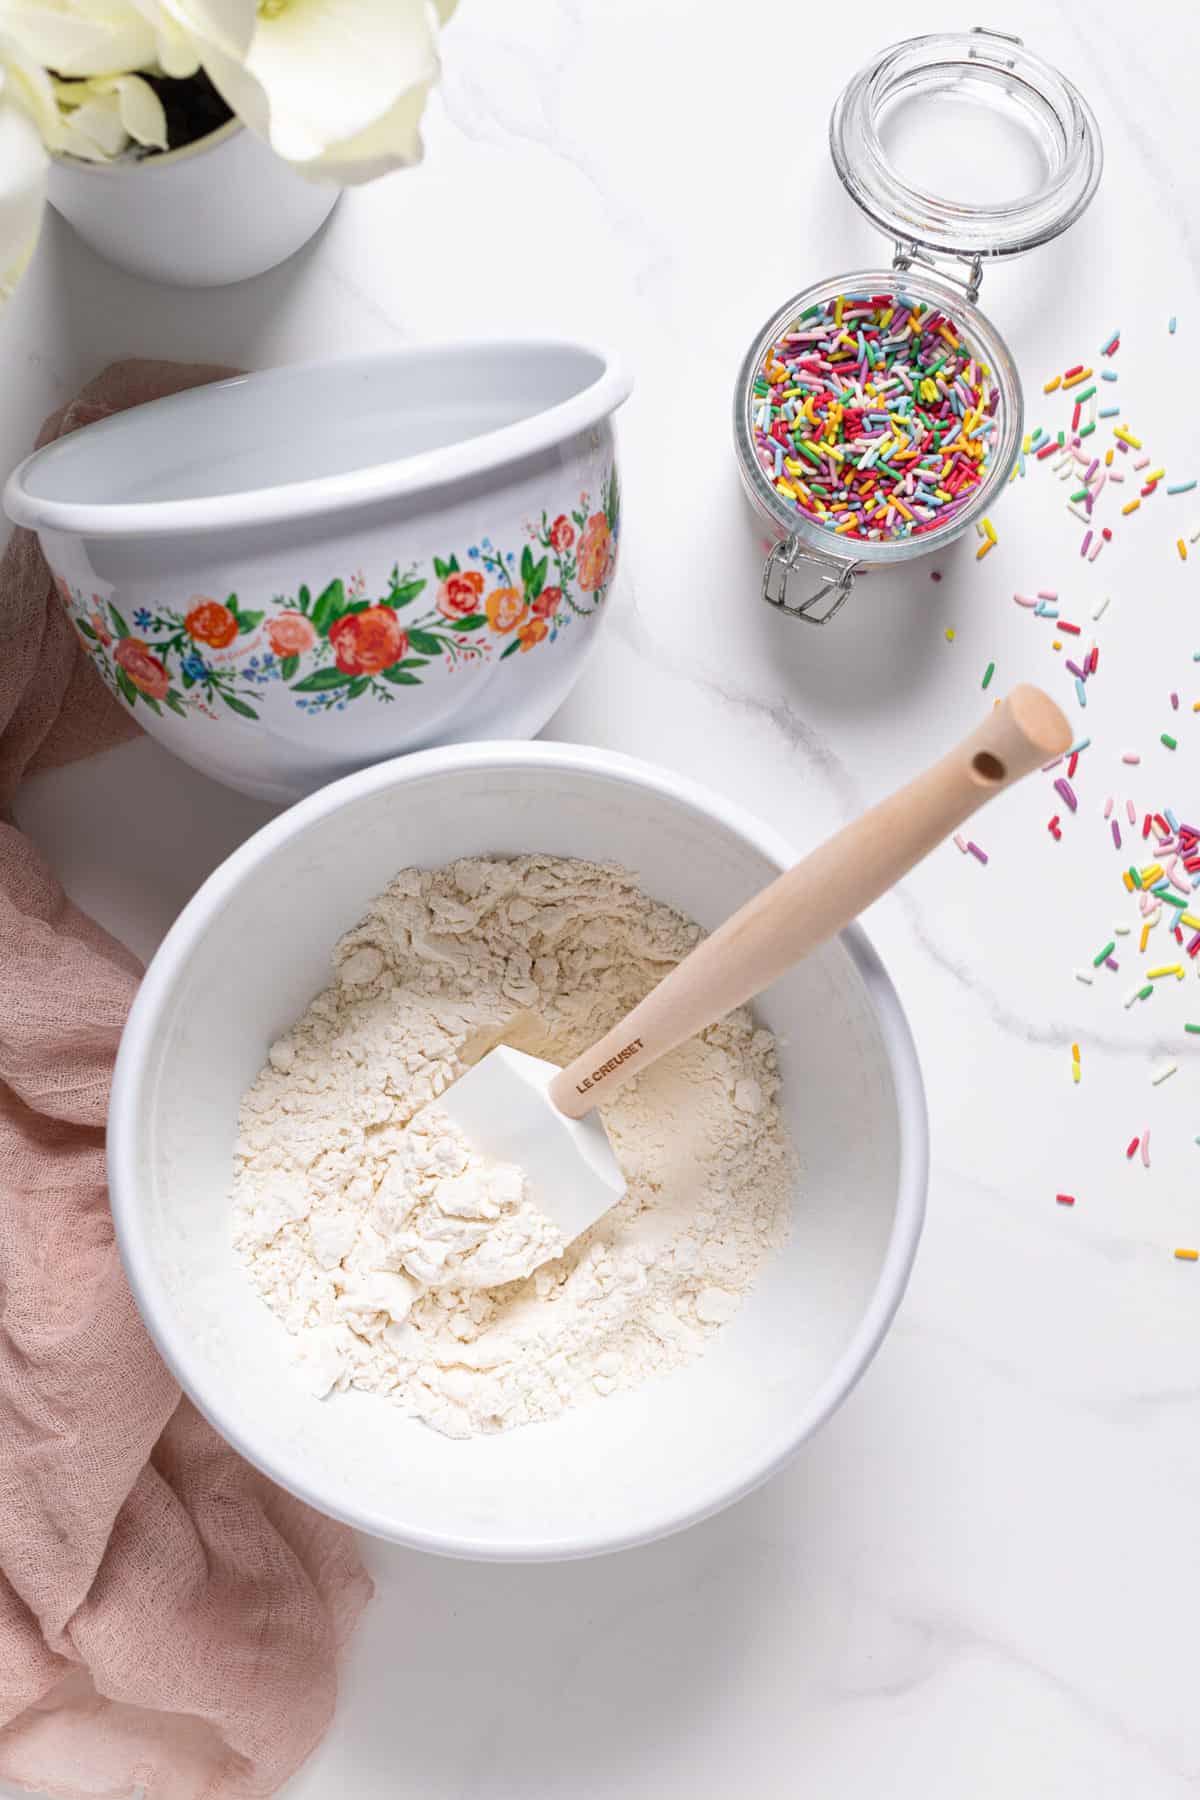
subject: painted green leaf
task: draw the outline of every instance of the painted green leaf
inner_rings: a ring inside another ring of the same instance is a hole
[[[331,582],[318,598],[315,603],[312,614],[312,622],[316,630],[323,636],[328,636],[330,625],[346,610],[346,600],[343,582],[338,578]]]
[[[402,584],[394,585],[387,598],[387,603],[395,608],[406,606],[418,597],[426,588],[427,582],[423,578],[408,581]]]
[[[166,695],[166,702],[174,712],[183,717],[187,717],[187,710],[183,702],[181,694],[172,687]]]
[[[452,555],[449,560],[447,566],[448,573],[459,572],[460,566],[456,555]]]
[[[543,590],[548,569],[548,558],[543,556],[525,580],[527,598],[531,601],[537,598]]]
[[[435,555],[433,562],[435,573],[439,580],[444,580],[451,571],[451,565],[445,562],[440,558]]]
[[[86,637],[94,642],[99,642],[96,632],[86,620],[80,619],[76,619],[76,623],[78,628]]]
[[[465,618],[452,622],[450,629],[460,633],[476,631],[487,624],[487,615],[482,613],[474,613]]]
[[[430,666],[428,659],[416,657],[403,658],[399,663],[393,666],[401,670],[422,668]]]
[[[351,699],[359,697],[371,687],[371,676],[362,676],[352,680],[347,689],[346,698]]]
[[[298,602],[300,610],[306,614],[309,612],[311,604],[311,594],[307,585],[301,585],[298,591]]]
[[[114,603],[109,601],[109,610],[115,627],[120,637],[128,637],[132,634],[127,623]]]
[[[350,683],[354,678],[336,667],[326,667],[315,671],[304,679],[294,684],[291,691],[295,693],[308,693],[324,692]]]
[[[221,697],[228,708],[239,715],[256,721],[259,716],[255,710],[238,698],[221,690]]]
[[[116,665],[116,680],[120,692],[131,706],[135,705],[139,693],[122,666]]]
[[[421,679],[396,665],[383,672],[384,678],[394,685],[421,685]]]
[[[499,660],[504,660],[516,652],[520,647],[520,641],[515,636],[502,653]]]
[[[362,613],[370,609],[375,603],[368,599],[359,599],[347,602],[343,610],[343,615]]]
[[[238,613],[238,629],[240,634],[246,634],[257,628],[261,623],[264,617],[264,611]]]
[[[532,577],[534,566],[530,545],[526,544],[523,548],[520,567],[521,577],[524,584],[528,585]]]
[[[183,690],[189,690],[194,684],[195,679],[188,671],[186,667],[182,667],[180,673]]]
[[[141,697],[144,704],[150,708],[155,714],[161,717],[161,708],[157,700],[151,696],[143,693]]]
[[[431,633],[415,628],[408,632],[409,643],[412,649],[425,656],[436,657],[440,655],[442,646],[438,638]]]
[[[280,666],[282,679],[290,682],[298,672],[301,660],[299,654],[293,654],[282,659]]]

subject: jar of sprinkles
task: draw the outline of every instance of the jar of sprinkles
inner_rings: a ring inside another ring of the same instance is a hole
[[[741,364],[735,397],[735,445],[740,472],[752,503],[776,539],[763,570],[762,598],[791,617],[823,625],[841,608],[860,569],[892,566],[939,549],[988,513],[1013,470],[1023,433],[1023,393],[1011,352],[977,303],[985,260],[1018,255],[1064,231],[1087,208],[1101,176],[1102,150],[1096,119],[1077,88],[1015,38],[980,29],[910,39],[880,53],[856,75],[837,100],[830,122],[831,157],[854,202],[894,241],[893,264],[818,281],[788,301],[764,325]],[[933,191],[944,185],[971,187],[970,200]]]

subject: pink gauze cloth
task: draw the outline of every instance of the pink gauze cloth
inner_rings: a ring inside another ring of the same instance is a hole
[[[0,564],[0,1778],[62,1796],[123,1796],[140,1783],[154,1800],[230,1800],[273,1793],[324,1735],[335,1705],[339,1654],[371,1592],[350,1532],[277,1489],[224,1443],[185,1399],[158,1357],[132,1301],[116,1251],[105,1183],[104,1130],[114,1052],[140,974],[134,956],[70,903],[35,847],[7,820],[18,781],[27,770],[68,762],[136,734],[136,726],[102,685],[60,605],[34,537],[18,530]],[[111,367],[43,428],[41,442],[158,395],[229,371],[135,360]]]

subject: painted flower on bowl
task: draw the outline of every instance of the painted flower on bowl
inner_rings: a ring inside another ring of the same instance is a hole
[[[344,673],[353,676],[376,675],[389,668],[406,654],[408,647],[407,634],[401,629],[394,609],[377,604],[358,612],[351,612],[336,620],[329,629],[329,638],[334,647],[337,667]]]
[[[565,514],[560,514],[549,527],[549,542],[558,554],[563,554],[571,548],[575,540],[575,528]]]
[[[471,616],[477,611],[479,599],[484,589],[484,576],[478,572],[453,570],[442,582],[438,590],[436,601],[437,609],[443,617],[450,621]]]
[[[580,589],[592,591],[602,588],[607,578],[611,553],[611,534],[608,521],[604,513],[598,512],[589,517],[581,535],[578,554],[578,577]]]
[[[102,613],[97,609],[89,613],[89,622],[99,642],[106,647],[110,645],[112,641],[111,635],[108,631]]]
[[[316,643],[316,633],[310,621],[303,613],[296,611],[281,611],[267,622],[267,634],[273,653],[282,658],[301,655],[310,649]]]
[[[491,627],[499,633],[508,633],[520,625],[527,611],[525,600],[520,590],[514,587],[504,587],[494,590],[486,599],[486,614]]]
[[[120,640],[113,653],[116,664],[123,669],[134,687],[153,700],[165,699],[170,684],[167,669],[142,640],[130,637]]]
[[[238,634],[238,621],[230,608],[209,598],[195,596],[185,618],[185,630],[193,639],[218,649],[227,647]]]
[[[558,586],[545,587],[532,601],[532,612],[540,618],[547,619],[553,617],[562,601],[563,595],[562,588]]]
[[[544,617],[533,617],[519,629],[518,636],[522,653],[531,649],[548,636],[549,626]]]

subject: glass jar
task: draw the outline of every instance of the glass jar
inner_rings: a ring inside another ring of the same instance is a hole
[[[1064,231],[1088,206],[1101,175],[1102,149],[1098,126],[1085,100],[1067,79],[1014,38],[979,28],[907,40],[880,53],[855,76],[837,100],[830,121],[830,150],[838,174],[856,204],[895,243],[892,268],[861,270],[816,282],[791,298],[760,330],[741,365],[735,394],[734,436],[740,474],[753,506],[777,539],[763,567],[762,598],[789,616],[824,625],[840,609],[862,568],[889,567],[939,550],[988,512],[1011,474],[1023,437],[1023,395],[1014,361],[1000,333],[976,304],[985,260],[1018,255]],[[767,351],[805,310],[841,294],[890,295],[935,306],[988,366],[997,396],[995,433],[986,470],[970,500],[918,536],[848,540],[786,502],[760,462],[754,439],[755,385]],[[951,182],[975,183],[976,196],[965,201],[932,191],[925,169],[940,182],[949,167]]]

